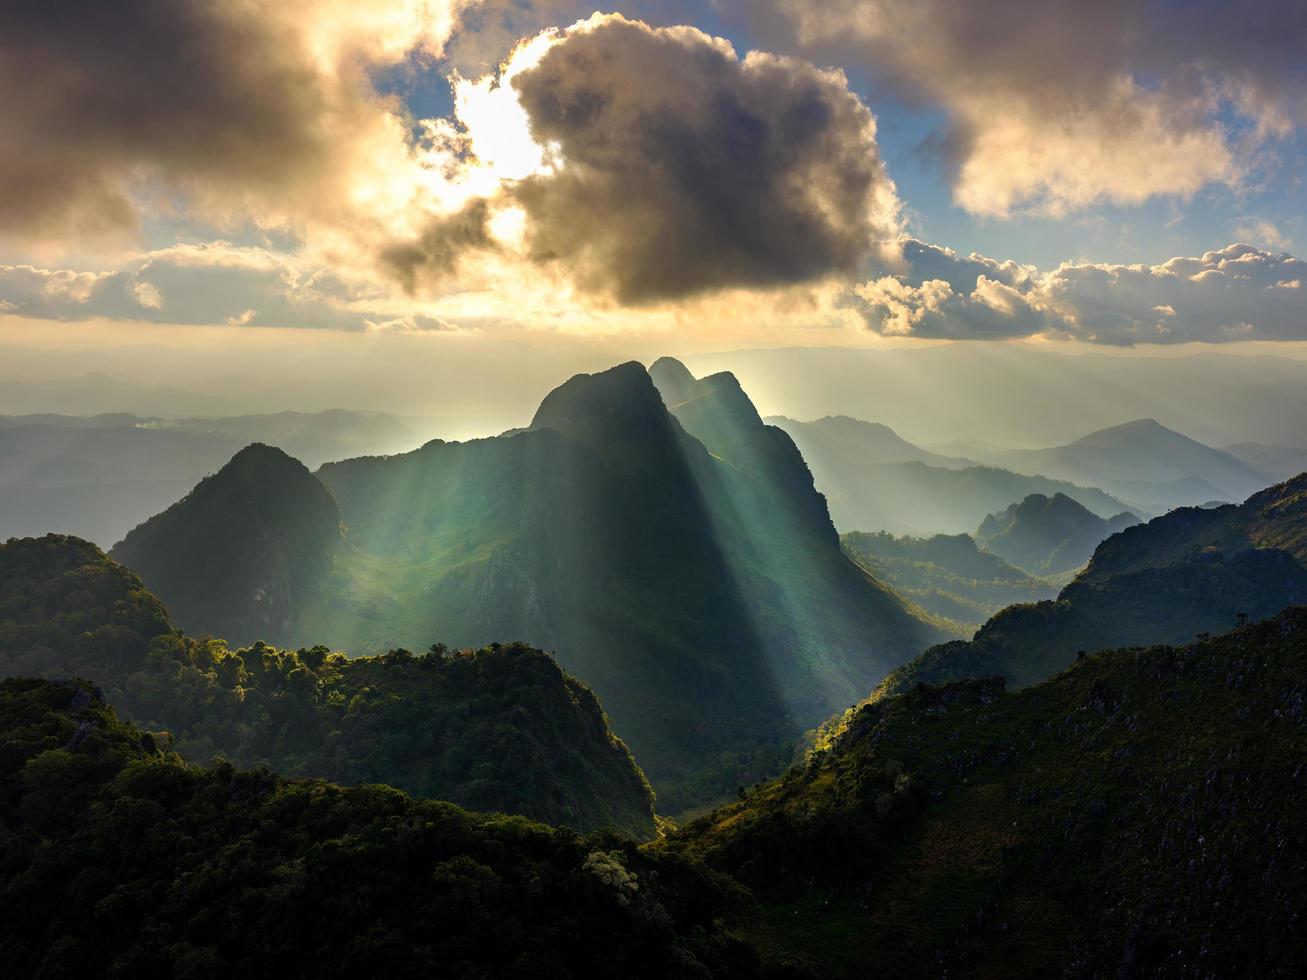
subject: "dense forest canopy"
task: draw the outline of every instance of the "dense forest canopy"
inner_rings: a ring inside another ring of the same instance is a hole
[[[594,694],[542,652],[519,644],[456,652],[440,646],[417,655],[405,650],[352,659],[320,647],[287,651],[262,644],[231,651],[222,640],[190,637],[173,628],[162,605],[132,573],[85,541],[54,535],[0,544],[0,674],[92,679],[130,719],[170,733],[173,747],[189,760],[203,763],[216,755],[242,766],[267,765],[286,775],[314,775],[347,784],[386,783],[421,796],[442,798],[477,809],[506,811],[587,830],[610,826],[644,839],[654,834],[652,792],[625,745],[614,735]]]

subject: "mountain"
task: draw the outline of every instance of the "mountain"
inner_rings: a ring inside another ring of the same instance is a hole
[[[1033,493],[1064,494],[1100,516],[1108,517],[1126,510],[1125,505],[1102,490],[1038,476],[1027,476],[992,466],[971,465],[967,460],[930,453],[902,440],[886,427],[854,420],[832,419],[809,424],[778,420],[793,439],[828,502],[831,517],[841,533],[882,530],[916,536],[968,533],[988,515]]]
[[[862,705],[825,731],[807,762],[687,827],[663,846],[749,886],[759,909],[736,933],[789,962],[793,976],[863,976],[871,963],[886,976],[1050,977],[1155,977],[1294,976],[1307,956],[1299,912],[1307,889],[1307,839],[1298,831],[1307,797],[1302,761],[1307,745],[1302,668],[1307,655],[1307,610],[1294,608],[1264,623],[1186,646],[1120,650],[1092,655],[1047,682],[1010,695],[996,678],[921,688]]]
[[[1116,646],[1185,642],[1197,634],[1224,631],[1237,622],[1267,618],[1289,605],[1307,603],[1307,474],[1254,495],[1242,505],[1179,509],[1109,537],[1098,546],[1088,566],[1052,601],[1013,606],[992,617],[969,642],[948,643],[932,648],[892,673],[881,687],[883,693],[907,690],[920,680],[935,683],[963,677],[1005,676],[1010,683],[1030,684],[1061,670],[1083,651]]]
[[[989,515],[981,524],[974,536],[981,547],[1034,574],[1052,575],[1073,570],[1085,564],[1103,539],[1140,521],[1134,515],[1125,511],[1105,520],[1065,495],[1058,492],[1052,498],[1035,493],[997,513]]]
[[[304,597],[316,593],[332,567],[333,558],[341,543],[340,513],[330,494],[303,465],[276,448],[254,443],[239,452],[215,475],[204,480],[186,497],[128,534],[111,552],[112,556],[138,573],[149,588],[161,595],[178,620],[192,633],[212,633],[242,644],[261,639],[282,643],[304,635],[295,620]]]
[[[367,452],[391,452],[418,444],[412,428],[391,416],[360,412],[329,411],[204,419],[169,419],[121,414],[87,416],[37,415],[0,417],[0,539],[53,532],[76,534],[108,548],[123,538],[129,530],[182,498],[198,481],[215,472],[242,447],[255,441],[275,445],[311,466]]]
[[[0,676],[81,677],[94,681],[129,718],[153,728],[167,728],[172,746],[190,760],[205,761],[217,754],[241,766],[271,766],[288,775],[323,777],[346,784],[385,782],[421,796],[441,798],[475,809],[511,812],[584,830],[613,827],[640,839],[654,835],[652,794],[624,744],[613,734],[594,694],[543,653],[517,644],[456,653],[439,647],[419,656],[397,649],[381,656],[349,659],[322,646],[293,651],[262,645],[230,652],[222,641],[192,638],[174,629],[162,604],[126,569],[85,541],[53,535],[0,544]]]
[[[1212,448],[1165,427],[1153,419],[1144,419],[1093,432],[1067,445],[1046,449],[1003,452],[991,461],[1019,472],[1034,473],[1075,482],[1090,482],[1123,499],[1136,502],[1145,510],[1158,511],[1177,506],[1191,506],[1213,499],[1241,500],[1265,485],[1265,477],[1231,454]]]
[[[928,612],[960,624],[971,631],[1006,605],[1055,597],[1058,587],[1049,579],[1034,577],[988,551],[981,551],[970,535],[938,535],[928,538],[896,537],[885,532],[855,532],[841,536],[841,544],[847,554],[895,591]]]
[[[561,665],[591,685],[652,779],[666,813],[703,801],[789,763],[794,738],[842,704],[849,704],[897,663],[945,636],[844,556],[820,495],[787,435],[764,425],[733,378],[705,386],[716,394],[685,414],[714,445],[707,449],[668,409],[645,368],[633,362],[597,374],[576,376],[547,395],[526,430],[464,443],[433,441],[411,453],[324,464],[313,490],[297,469],[293,480],[264,475],[259,481],[293,525],[304,523],[305,500],[333,499],[346,530],[342,543],[317,521],[309,538],[331,561],[305,588],[291,588],[281,641],[291,646],[320,642],[356,652],[402,647],[419,650],[437,638],[458,648],[516,639],[556,652]],[[199,581],[188,568],[153,578],[161,554],[186,554],[209,527],[242,541],[252,521],[232,507],[180,506],[141,527],[116,553],[144,575],[186,628],[242,635],[248,620],[250,563],[229,561],[233,547],[213,548],[212,569]],[[286,528],[272,523],[257,539],[281,540]]]
[[[729,934],[744,910],[742,892],[729,881],[670,855],[652,853],[610,833],[583,837],[521,819],[471,813],[445,802],[416,800],[383,785],[342,788],[325,782],[283,779],[266,770],[240,771],[221,759],[205,768],[185,764],[167,748],[167,737],[121,722],[92,686],[82,681],[0,681],[0,810],[5,874],[0,877],[0,943],[8,976],[259,977],[502,977],[742,978],[764,976],[756,952]]]
[[[889,426],[843,416],[828,416],[808,422],[801,422],[781,416],[772,416],[765,420],[783,429],[805,448],[805,456],[813,466],[813,457],[822,457],[822,466],[837,465],[841,458],[853,457],[869,463],[892,463],[915,462],[951,469],[962,469],[976,465],[973,461],[964,457],[944,455],[921,448],[900,437]]]
[[[1223,447],[1224,451],[1234,456],[1250,468],[1272,482],[1280,482],[1307,470],[1307,449],[1279,446],[1269,446],[1254,442],[1243,442]]]

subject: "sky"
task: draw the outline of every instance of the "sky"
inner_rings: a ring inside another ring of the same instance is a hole
[[[195,350],[314,349],[347,334],[394,358],[439,358],[458,350],[611,352],[988,341],[1038,343],[1139,352],[1188,345],[1278,344],[1300,353],[1307,336],[1307,190],[1303,186],[1307,84],[1307,7],[1300,2],[1007,0],[961,4],[948,0],[668,0],[593,8],[563,0],[171,0],[18,0],[0,13],[0,346],[93,348],[136,345]]]

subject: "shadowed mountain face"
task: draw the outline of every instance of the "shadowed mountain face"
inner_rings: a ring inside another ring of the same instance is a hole
[[[1078,568],[1088,560],[1099,543],[1109,536],[1139,522],[1133,513],[1121,513],[1104,520],[1063,494],[1059,493],[1050,498],[1036,493],[998,513],[988,515],[973,537],[988,551],[1034,574],[1054,575]]]
[[[654,835],[651,790],[623,743],[614,736],[594,694],[542,652],[518,644],[461,653],[437,650],[417,657],[404,650],[351,660],[322,646],[292,651],[262,645],[231,652],[221,640],[194,639],[174,629],[163,606],[130,571],[85,541],[52,535],[0,544],[0,675],[89,679],[102,688],[125,715],[142,724],[169,729],[174,747],[193,762],[205,762],[216,754],[242,766],[271,765],[284,775],[320,777],[347,784],[384,782],[420,796],[441,798],[476,809],[516,813],[586,831],[611,826],[640,839]]]
[[[317,473],[347,528],[345,542],[313,590],[294,592],[289,643],[324,642],[356,652],[402,646],[420,649],[436,639],[460,647],[517,639],[557,652],[559,662],[592,685],[656,785],[666,811],[756,779],[787,759],[777,745],[856,698],[889,669],[942,635],[842,555],[821,498],[788,436],[764,426],[733,378],[715,380],[704,389],[716,393],[694,416],[709,448],[669,412],[644,367],[628,363],[599,374],[577,376],[545,397],[529,429],[501,437],[462,443],[433,442],[412,453],[327,464]],[[235,514],[188,512],[187,526],[220,526]],[[222,609],[225,598],[215,595],[204,615]],[[146,569],[152,556],[136,550],[131,556]],[[161,597],[184,586],[159,582]],[[150,532],[155,543],[179,536]]]
[[[1109,517],[1126,509],[1125,505],[1085,480],[1081,486],[1045,475],[1025,475],[993,466],[978,465],[967,459],[931,453],[902,439],[886,426],[838,416],[805,423],[779,417],[772,420],[792,437],[828,502],[832,519],[841,533],[884,530],[896,534],[921,535],[970,533],[987,515],[1031,494],[1064,494],[1099,516]]]
[[[1295,976],[1307,954],[1299,921],[1307,876],[1307,844],[1299,830],[1307,796],[1301,763],[1307,748],[1302,669],[1307,653],[1307,609],[1292,609],[1269,621],[1184,647],[1097,653],[1043,684],[1009,694],[997,678],[918,688],[852,709],[820,738],[807,763],[685,828],[665,845],[739,878],[759,901],[759,912],[738,933],[807,966],[806,976],[865,976],[870,963],[886,976],[1045,977]]]
[[[274,447],[256,443],[240,451],[215,475],[204,480],[185,498],[128,534],[112,551],[113,557],[135,570],[150,588],[163,595],[177,619],[192,633],[212,633],[242,645],[261,639],[284,644],[303,635],[297,622],[298,610],[307,597],[317,593],[341,544],[340,515],[332,496],[302,464]]]
[[[1090,482],[1144,509],[1155,512],[1178,506],[1194,506],[1210,500],[1241,500],[1266,484],[1266,477],[1230,453],[1214,449],[1167,428],[1152,419],[1144,419],[1092,433],[1065,446],[1039,450],[1009,451],[996,455],[991,461],[1024,473],[1031,473],[1078,482]]]
[[[883,694],[904,691],[920,680],[935,683],[966,677],[1005,676],[1010,683],[1031,684],[1065,667],[1080,652],[1115,646],[1185,642],[1200,633],[1225,631],[1241,621],[1258,621],[1290,605],[1307,603],[1307,473],[1251,496],[1243,505],[1181,509],[1113,535],[1099,545],[1086,569],[1052,601],[1013,606],[991,618],[970,642],[938,645],[892,673],[881,688]]]

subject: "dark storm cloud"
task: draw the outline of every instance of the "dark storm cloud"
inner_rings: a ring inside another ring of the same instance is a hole
[[[126,188],[141,165],[175,180],[197,178],[235,187],[277,187],[302,177],[323,151],[322,91],[293,34],[277,27],[275,19],[254,17],[251,6],[188,0],[13,0],[0,6],[0,224],[6,232],[46,237],[72,232],[109,232],[132,225],[136,216]]]
[[[493,250],[496,246],[488,231],[489,205],[485,200],[476,199],[454,214],[433,219],[417,239],[393,244],[382,249],[380,260],[383,270],[400,283],[408,294],[415,293],[420,278],[424,283],[443,280],[455,274],[462,254],[475,250]]]
[[[521,180],[511,192],[528,214],[527,245],[534,262],[563,268],[582,290],[629,304],[648,304],[733,287],[774,287],[856,270],[895,228],[897,200],[876,148],[874,119],[840,75],[795,60],[753,53],[741,62],[727,45],[690,28],[657,29],[614,16],[571,31],[534,66],[512,80],[538,143],[553,148],[559,162],[552,172]]]

